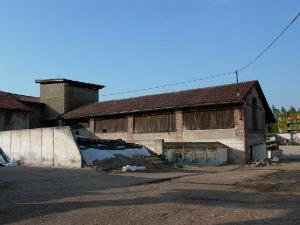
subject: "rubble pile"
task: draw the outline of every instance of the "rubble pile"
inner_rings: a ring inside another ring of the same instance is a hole
[[[145,167],[146,171],[149,171],[155,169],[162,169],[167,167],[168,163],[162,160],[153,154],[148,149],[143,146],[136,144],[132,143],[128,143],[122,140],[114,140],[92,139],[80,136],[76,136],[76,139],[79,146],[82,157],[86,166],[90,166],[94,167],[97,171],[108,171],[117,170],[121,171],[122,168],[127,165]]]
[[[266,159],[262,160],[256,160],[248,162],[245,166],[248,167],[264,167],[268,166],[277,165],[278,163],[278,161],[273,161],[270,159]]]
[[[106,150],[119,150],[131,148],[137,148],[141,149],[144,147],[143,146],[133,143],[128,143],[120,139],[114,140],[94,139],[89,138],[81,136],[75,136],[77,142],[80,147],[81,151],[82,150],[90,148],[94,148]]]

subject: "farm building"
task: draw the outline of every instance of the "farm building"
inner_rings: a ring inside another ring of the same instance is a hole
[[[244,162],[252,159],[252,151],[256,152],[257,147],[263,151],[265,140],[265,124],[274,120],[272,113],[261,88],[258,81],[249,81],[242,83],[195,89],[183,91],[132,98],[94,103],[77,108],[66,113],[61,116],[68,125],[81,125],[82,128],[77,127],[80,134],[87,135],[96,136],[103,139],[121,139],[142,144],[146,146],[156,153],[166,155],[166,149],[172,150],[167,146],[173,146],[173,153],[176,149],[181,148],[182,152],[179,158],[183,160],[193,160],[184,149],[185,143],[194,143],[193,148],[198,149],[201,144],[204,151],[212,150],[217,151],[218,142],[226,146],[228,151],[227,156],[229,162]],[[213,147],[205,146],[205,143],[213,143]],[[195,158],[194,161],[203,160],[203,158]],[[176,156],[171,156],[168,158],[173,158]]]
[[[8,130],[65,125],[70,125],[75,133],[86,136],[104,139],[119,139],[144,145],[156,153],[163,155],[168,159],[179,163],[220,164],[228,162],[244,163],[265,151],[265,124],[274,121],[272,113],[258,81],[249,81],[236,84],[232,84],[203,88],[117,100],[99,102],[99,90],[105,86],[63,79],[49,79],[47,80],[36,80],[40,85],[40,97],[23,96],[4,92],[0,92],[0,130]]]
[[[39,102],[39,98],[35,97],[20,95],[4,92],[0,91],[0,131],[8,130],[25,129],[32,128],[41,127],[41,120],[42,120],[44,104]]]

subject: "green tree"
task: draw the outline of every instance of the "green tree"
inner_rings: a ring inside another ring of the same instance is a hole
[[[275,118],[277,118],[281,115],[281,111],[273,105],[272,106],[272,112]]]
[[[284,107],[281,107],[281,115],[285,115],[287,111]]]
[[[296,107],[290,106],[290,109],[288,111],[289,113],[296,114],[297,112],[298,111],[294,108]]]

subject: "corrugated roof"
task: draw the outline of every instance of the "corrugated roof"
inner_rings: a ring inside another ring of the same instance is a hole
[[[205,105],[243,102],[246,96],[253,87],[257,86],[259,91],[263,95],[260,87],[258,81],[248,81],[237,84],[230,84],[219,86],[210,87],[187,90],[183,91],[160,94],[144,96],[132,98],[108,101],[94,103],[80,107],[64,114],[62,118],[66,119],[83,118],[85,117],[100,116],[118,114],[130,113],[143,111],[156,110],[184,108],[189,107]],[[263,97],[267,108],[269,108],[264,96]]]

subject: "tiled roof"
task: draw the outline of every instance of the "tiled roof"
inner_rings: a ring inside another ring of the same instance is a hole
[[[205,105],[229,103],[239,103],[243,102],[247,94],[254,86],[258,86],[258,89],[261,90],[258,81],[249,81],[237,84],[233,84],[188,90],[183,91],[160,94],[144,96],[132,98],[100,102],[94,103],[80,107],[64,114],[61,118],[68,119],[81,118],[95,116],[101,116],[108,115],[129,113],[152,110],[175,109],[197,106]]]
[[[38,97],[28,96],[16,94],[11,94],[15,97],[20,101],[23,102],[30,103],[41,104],[45,104],[40,102],[40,98]]]
[[[9,110],[27,111],[31,111],[27,106],[17,99],[14,95],[9,93],[3,92],[0,91],[0,109]]]

